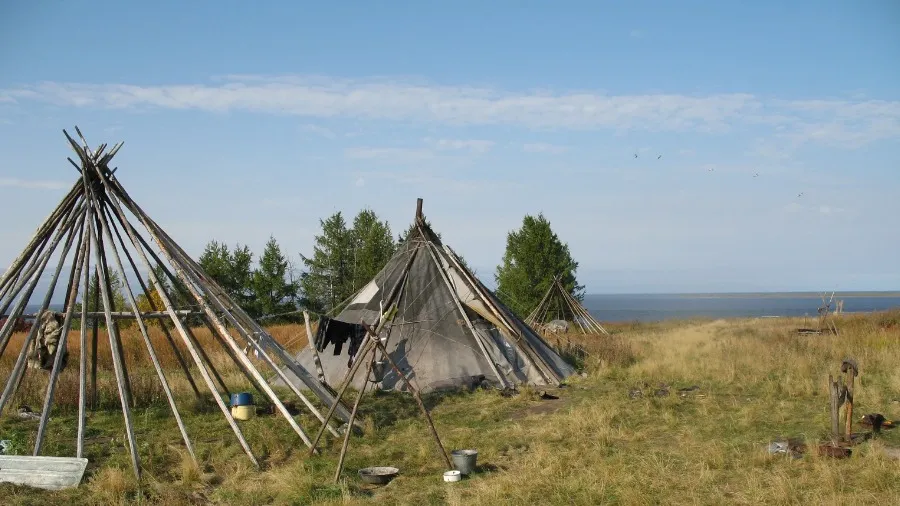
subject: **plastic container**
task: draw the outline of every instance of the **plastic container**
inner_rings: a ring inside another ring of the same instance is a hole
[[[443,480],[446,482],[457,482],[461,480],[462,475],[460,471],[456,470],[452,470],[450,471],[446,471],[443,475]]]
[[[461,450],[455,450],[451,452],[451,457],[455,468],[463,475],[468,475],[475,471],[478,452],[473,449],[465,449]]]
[[[239,406],[249,406],[253,405],[253,399],[252,394],[246,392],[237,393],[231,394],[231,399],[230,403],[232,407]]]
[[[251,406],[234,406],[230,409],[233,417],[238,420],[248,420],[254,417],[256,413],[255,406],[249,405]]]

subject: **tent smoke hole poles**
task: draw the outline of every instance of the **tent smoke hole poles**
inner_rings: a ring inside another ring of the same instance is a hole
[[[65,360],[70,327],[75,319],[80,319],[80,353],[78,363],[78,398],[77,457],[83,456],[88,397],[93,407],[97,405],[96,386],[98,324],[101,319],[105,325],[132,464],[136,477],[142,475],[131,411],[134,400],[128,365],[118,322],[124,318],[133,319],[190,456],[196,461],[194,449],[169,384],[174,374],[184,374],[196,395],[201,398],[200,384],[209,392],[248,458],[258,467],[258,462],[222,397],[229,391],[202,344],[194,337],[189,321],[205,325],[242,375],[268,398],[304,443],[311,447],[311,441],[270,386],[254,362],[242,352],[238,339],[249,343],[265,365],[281,378],[287,369],[342,420],[349,420],[349,409],[290,356],[263,328],[251,319],[125,191],[109,165],[123,143],[109,147],[106,143],[92,150],[76,126],[78,141],[64,131],[67,140],[78,160],[69,159],[81,177],[39,227],[22,252],[0,278],[0,314],[10,314],[0,331],[0,359],[10,346],[15,323],[31,299],[51,260],[59,258],[35,318],[35,324],[25,337],[0,395],[0,412],[11,402],[26,375],[50,372],[33,454],[40,455],[56,389]],[[167,338],[162,345],[171,349],[180,366],[175,371],[163,369],[146,321],[152,318],[169,323],[160,327]],[[51,297],[60,281],[66,283],[63,311],[49,311]],[[323,424],[326,418],[294,383],[289,388]],[[115,275],[120,282],[124,305],[113,296],[111,280]],[[151,311],[142,310],[138,295],[145,294]],[[135,222],[144,228],[154,246],[139,232]],[[190,368],[194,367],[201,380],[195,383]],[[337,430],[326,424],[327,429],[337,436]],[[74,311],[78,300],[82,302],[80,311]],[[90,327],[92,346],[87,345]]]

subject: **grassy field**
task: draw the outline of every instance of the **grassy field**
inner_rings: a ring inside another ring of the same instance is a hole
[[[779,437],[799,437],[811,442],[826,438],[829,430],[826,379],[847,355],[857,358],[862,372],[856,383],[856,414],[879,412],[891,419],[900,419],[900,313],[846,315],[837,319],[842,335],[798,336],[792,330],[810,323],[786,319],[697,321],[609,326],[613,337],[588,340],[569,335],[590,353],[582,362],[584,373],[553,393],[559,400],[544,400],[532,389],[508,398],[488,390],[427,398],[446,448],[478,448],[480,472],[457,484],[442,483],[443,465],[411,398],[381,393],[363,404],[365,435],[353,438],[342,482],[331,484],[340,442],[327,439],[322,456],[311,457],[283,419],[264,416],[241,424],[264,468],[253,470],[219,413],[197,405],[187,384],[176,371],[170,374],[203,465],[197,469],[188,458],[136,334],[125,336],[138,406],[134,414],[146,477],[140,485],[133,479],[108,358],[101,362],[101,409],[89,416],[87,450],[90,465],[81,488],[54,493],[1,485],[3,504],[118,504],[136,502],[152,504],[676,504],[892,504],[900,494],[900,462],[884,458],[881,448],[900,445],[900,429],[885,431],[880,438],[856,447],[850,459],[836,460],[811,454],[799,459],[767,455],[766,444]],[[58,396],[60,408],[53,412],[45,455],[74,455],[75,388],[64,385]],[[0,439],[9,439],[18,453],[29,454],[36,423],[15,418],[14,410],[0,421]],[[384,488],[362,486],[355,470],[372,465],[394,465],[402,474]],[[27,402],[38,410],[44,378],[30,374],[22,398],[13,400],[12,406]],[[271,329],[278,339],[296,349],[304,343],[299,325]],[[212,355],[229,385],[244,385],[220,351]],[[310,415],[297,417],[308,433],[317,429]],[[11,362],[10,351],[0,362],[0,377],[6,377]],[[75,384],[77,376],[71,361],[62,382]],[[681,396],[676,390],[697,385],[700,389]],[[197,338],[211,346],[211,335],[199,333]],[[175,371],[174,357],[166,355],[166,367]],[[655,395],[666,384],[670,395]],[[643,396],[628,395],[639,388]]]

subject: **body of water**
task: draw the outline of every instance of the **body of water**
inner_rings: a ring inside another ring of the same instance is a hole
[[[817,308],[823,304],[820,294],[800,293],[765,293],[761,294],[596,294],[586,295],[583,304],[597,320],[612,322],[635,321],[656,321],[699,317],[718,318],[749,317],[790,317],[817,316]],[[844,300],[844,312],[869,312],[900,308],[900,293],[836,294],[831,308],[835,308],[838,300]],[[34,313],[40,306],[35,304],[28,306],[26,313]],[[62,309],[60,304],[51,304],[51,308],[58,311]]]
[[[743,317],[788,317],[817,316],[817,308],[823,304],[819,294],[796,293],[763,294],[702,294],[592,295],[586,295],[583,303],[593,316],[601,321],[658,321],[670,319],[683,319],[697,317],[722,318]],[[832,309],[842,298],[844,312],[869,312],[900,308],[900,293],[847,295],[835,294]]]

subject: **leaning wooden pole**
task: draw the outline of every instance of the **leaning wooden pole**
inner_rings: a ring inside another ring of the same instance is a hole
[[[90,222],[87,226],[87,237],[83,228],[81,232],[78,241],[77,253],[66,299],[66,312],[62,327],[62,332],[54,358],[52,369],[47,385],[45,398],[43,403],[39,425],[34,445],[33,456],[39,456],[51,410],[57,381],[67,350],[68,338],[78,291],[78,284],[90,241]]]
[[[17,281],[13,291],[20,294],[19,299],[5,324],[0,329],[0,357],[2,357],[9,342],[16,321],[22,314],[48,264],[52,254],[56,249],[63,238],[83,222],[83,216],[79,216],[76,210],[72,210],[54,234],[47,249],[30,269],[28,274],[24,275]],[[8,307],[0,308],[5,313]]]
[[[196,455],[179,411],[173,394],[153,345],[136,299],[127,280],[127,272],[122,263],[109,229],[110,225],[105,216],[101,216],[101,223],[103,230],[103,235],[110,244],[108,250],[111,254],[114,263],[123,280],[123,290],[126,301],[131,307],[139,330],[150,358],[178,427],[187,450],[193,462],[197,464]]]
[[[32,328],[25,341],[16,362],[10,375],[6,386],[0,399],[0,412],[1,414],[10,398],[18,388],[24,375],[26,363],[27,355],[32,344],[35,340],[40,327],[41,326],[36,324]],[[67,236],[66,241],[60,254],[60,258],[58,264],[50,281],[48,291],[44,298],[40,307],[39,313],[43,313],[48,307],[66,258],[75,238],[75,229],[79,228],[81,223],[83,223],[83,214],[75,228],[70,230]],[[39,276],[35,277],[36,282]]]
[[[95,232],[93,236],[95,248],[94,252],[97,274],[100,278],[99,289],[104,310],[106,314],[107,334],[110,343],[114,373],[116,377],[120,400],[132,464],[136,477],[140,480],[141,472],[141,465],[134,433],[133,419],[131,411],[130,399],[126,390],[126,384],[124,362],[116,327],[111,316],[112,306],[111,296],[108,285],[104,280],[108,279],[100,249],[100,237]]]
[[[97,383],[98,354],[99,334],[99,319],[93,318],[91,324],[92,324],[91,341],[91,368],[90,372],[91,388],[91,409],[96,410],[99,406]],[[100,302],[99,300],[100,296],[99,289],[100,282],[98,273],[95,268],[94,279],[94,291],[92,301],[94,310],[99,309]]]
[[[313,455],[328,423],[334,415],[335,410],[352,381],[361,365],[365,361],[361,360],[356,360],[348,371],[337,393],[336,401],[325,415],[325,421],[313,439],[310,449],[309,455]],[[359,356],[366,356],[372,349],[371,341],[364,344],[358,352]],[[346,430],[352,432],[352,425],[348,424]]]
[[[176,345],[171,333],[165,324],[161,322],[160,327],[175,357],[195,395],[199,399],[203,398],[195,382],[187,364],[181,352]],[[133,258],[129,252],[125,242],[119,230],[115,226],[111,226],[125,255],[132,269],[144,294],[147,294],[147,300],[151,310],[157,312],[161,311],[154,299],[150,296],[151,292],[141,276],[138,268]],[[108,223],[114,223],[113,215],[106,208]],[[162,285],[157,290],[163,290]],[[162,314],[168,317],[163,310]],[[119,221],[120,226],[123,226]]]
[[[159,292],[161,301],[169,314],[172,322],[184,342],[208,388],[242,447],[254,466],[258,468],[259,464],[230,411],[223,401],[222,396],[217,390],[215,384],[198,351],[194,346],[168,295],[163,290]],[[126,219],[124,213],[114,195],[110,195],[115,212],[119,215],[125,223],[125,231],[134,246],[142,262],[147,270],[150,281],[158,286],[163,286],[154,271],[143,249],[138,246],[138,234],[132,225]],[[109,183],[101,173],[101,177],[109,195]],[[142,216],[136,215],[141,222],[147,226]]]
[[[333,403],[333,395],[313,378],[308,372],[297,364],[295,360],[256,323],[244,313],[235,311],[238,306],[213,280],[202,277],[202,284],[210,297],[209,301],[217,307],[242,335],[245,340],[253,342],[248,332],[251,332],[265,342],[267,350],[272,351],[290,371],[299,378],[327,405]],[[167,249],[170,260],[176,258],[191,271],[202,272],[198,264],[188,255],[129,197],[124,189],[114,181],[106,182],[115,189],[117,197],[139,218],[158,244]],[[345,406],[338,405],[337,411],[342,419],[349,419],[349,412]],[[301,398],[308,407],[312,406],[302,395]],[[271,361],[272,368],[278,367]],[[315,415],[316,410],[311,407]]]
[[[338,483],[342,471],[344,466],[344,461],[349,445],[350,438],[353,432],[352,427],[358,411],[359,406],[369,384],[369,378],[372,372],[374,363],[376,356],[376,348],[373,347],[371,358],[368,364],[363,385],[358,394],[354,402],[351,412],[350,418],[344,436],[334,477],[334,484]]]
[[[34,233],[28,244],[18,257],[13,260],[5,273],[0,278],[0,287],[6,287],[16,273],[20,272],[21,268],[33,257],[36,247],[46,239],[64,217],[69,214],[76,201],[80,199],[81,193],[81,182],[79,181],[73,185],[66,196],[62,199],[60,203],[42,223]]]
[[[370,336],[371,341],[378,347],[394,371],[403,381],[413,396],[429,427],[432,436],[449,470],[453,468],[449,457],[441,441],[429,412],[425,406],[419,393],[417,388],[411,383],[406,375],[397,365],[393,359],[384,347],[377,335],[373,333],[373,328],[362,322]]]
[[[87,380],[87,358],[88,354],[87,339],[88,323],[87,325],[88,298],[90,283],[90,240],[86,240],[87,248],[84,259],[83,274],[83,285],[80,327],[79,378],[78,413],[78,420],[76,440],[76,458],[83,458],[84,448],[84,438],[86,426]],[[91,234],[86,235],[90,238]]]

